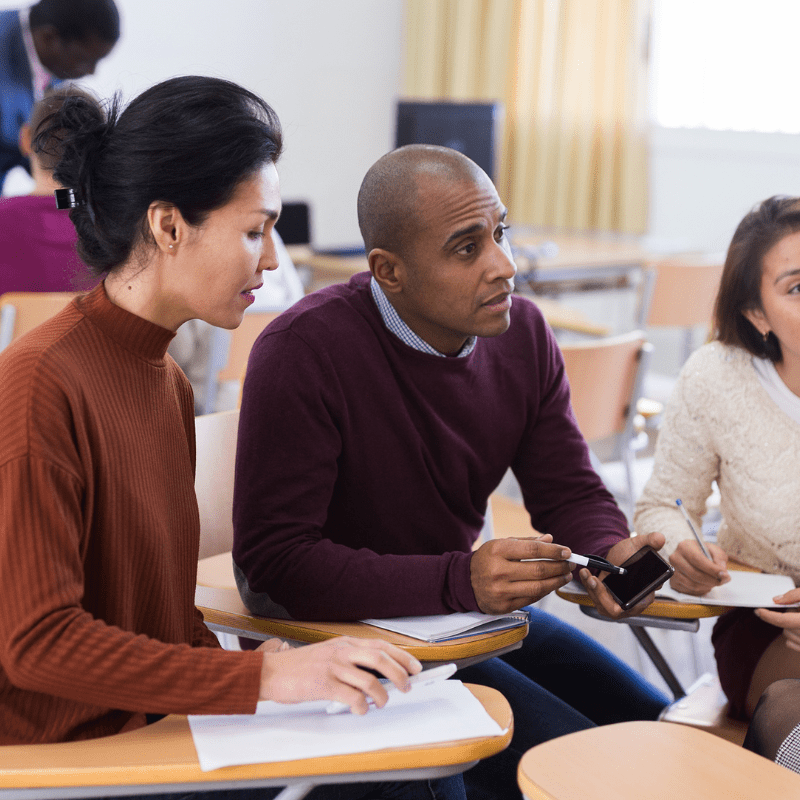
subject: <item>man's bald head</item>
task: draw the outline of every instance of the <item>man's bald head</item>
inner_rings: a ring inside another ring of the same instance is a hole
[[[419,185],[428,179],[444,182],[477,182],[490,179],[480,167],[458,151],[440,146],[416,144],[398,148],[379,159],[366,174],[358,195],[358,219],[367,254],[376,247],[404,257],[413,242],[421,222],[417,216]]]

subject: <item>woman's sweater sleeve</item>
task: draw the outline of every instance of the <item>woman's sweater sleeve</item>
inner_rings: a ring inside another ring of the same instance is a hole
[[[261,659],[258,653],[235,653],[164,642],[111,625],[91,615],[82,606],[85,583],[79,531],[83,499],[79,480],[63,468],[33,456],[9,460],[0,467],[0,601],[4,610],[0,618],[0,665],[15,688],[104,708],[115,708],[138,712],[171,713],[253,713],[257,700]]]

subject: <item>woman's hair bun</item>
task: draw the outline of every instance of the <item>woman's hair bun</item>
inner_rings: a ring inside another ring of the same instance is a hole
[[[73,190],[81,205],[70,210],[70,217],[79,235],[79,252],[89,266],[98,256],[102,257],[103,248],[99,240],[92,198],[93,171],[100,160],[100,154],[113,128],[117,112],[117,100],[112,102],[110,112],[106,112],[103,107],[95,98],[81,90],[77,90],[70,94],[65,94],[56,105],[52,113],[44,117],[38,128],[32,145],[37,152],[45,153],[54,165],[53,176],[58,183]]]
[[[55,180],[74,191],[82,205],[69,211],[78,233],[78,254],[97,275],[111,271],[128,260],[135,246],[150,236],[146,215],[152,202],[172,203],[190,225],[201,225],[210,212],[226,204],[241,181],[249,177],[265,163],[277,161],[282,149],[282,133],[277,114],[261,98],[237,84],[218,78],[187,76],[165,81],[146,90],[122,110],[118,95],[105,108],[88,96],[68,96],[59,110],[45,119],[38,132],[35,146],[58,147],[61,156],[54,170]]]

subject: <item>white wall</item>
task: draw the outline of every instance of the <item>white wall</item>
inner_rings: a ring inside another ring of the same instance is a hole
[[[725,251],[739,220],[759,201],[775,194],[800,195],[800,135],[769,133],[750,133],[696,129],[672,129],[655,127],[652,132],[651,149],[650,219],[649,232],[654,244],[676,249],[715,251]]]
[[[238,82],[259,93],[275,107],[284,125],[287,151],[279,168],[285,200],[307,199],[312,205],[315,243],[321,247],[360,245],[355,209],[358,186],[367,168],[393,145],[395,103],[399,93],[403,45],[403,0],[190,0],[117,0],[122,15],[123,35],[117,47],[86,83],[104,96],[120,89],[127,99],[161,79],[180,74],[196,73],[222,76]],[[800,136],[654,128],[651,143],[650,238],[655,248],[724,251],[738,221],[756,201],[776,193],[800,194]],[[14,0],[0,0],[0,8],[16,7]]]
[[[355,206],[359,184],[369,165],[393,146],[395,102],[399,93],[404,0],[181,0],[116,0],[122,16],[122,38],[110,56],[100,63],[96,75],[83,82],[104,96],[120,90],[128,100],[157,81],[180,74],[214,75],[236,81],[264,97],[277,110],[285,130],[285,155],[279,166],[284,200],[308,200],[312,205],[314,241],[321,247],[360,245]],[[18,3],[0,0],[0,8],[14,8]]]

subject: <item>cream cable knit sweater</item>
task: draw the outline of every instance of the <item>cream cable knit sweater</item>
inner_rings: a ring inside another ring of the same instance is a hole
[[[715,342],[698,349],[685,364],[666,410],[657,444],[654,470],[636,507],[633,527],[641,534],[659,530],[668,538],[662,554],[670,556],[681,540],[693,538],[674,500],[680,498],[698,530],[715,479],[720,489],[722,519],[717,542],[731,557],[771,573],[788,574],[800,585],[800,426],[779,409],[759,382],[749,352]]]

